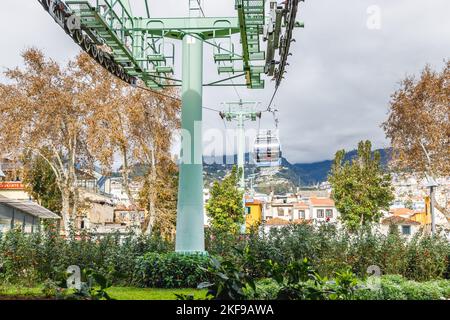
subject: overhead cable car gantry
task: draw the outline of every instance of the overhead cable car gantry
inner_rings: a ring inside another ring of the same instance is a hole
[[[216,86],[245,86],[250,89],[261,89],[265,87],[264,74],[273,79],[277,89],[284,78],[294,28],[304,26],[296,20],[299,0],[286,0],[280,5],[274,0],[235,0],[235,8],[238,14],[234,17],[205,17],[200,0],[189,0],[189,13],[188,17],[170,18],[152,17],[149,2],[145,0],[146,16],[140,17],[134,16],[129,0],[38,0],[44,8],[75,42],[94,59],[111,73],[129,84],[136,86],[141,81],[148,90],[160,90],[166,87],[181,87],[182,107],[182,129],[190,134],[190,143],[182,143],[179,184],[177,221],[176,252],[204,252],[203,191],[202,134],[194,129],[201,128],[203,87]],[[219,75],[228,75],[210,83],[203,82],[203,44],[211,45],[215,48],[213,57],[218,66]],[[182,79],[176,79],[174,67],[175,55],[175,47],[173,41],[182,41]],[[235,45],[232,35],[240,35],[240,43]],[[270,4],[270,15],[266,17],[266,3]],[[239,83],[233,83],[233,79],[245,79]]]
[[[250,121],[254,122],[261,118],[262,113],[257,111],[257,106],[260,104],[256,102],[243,102],[242,100],[238,102],[234,102],[224,103],[224,111],[219,113],[222,119],[230,122],[234,121],[237,122],[237,157],[238,169],[240,169],[239,185],[242,190],[246,189],[245,188],[245,122]]]

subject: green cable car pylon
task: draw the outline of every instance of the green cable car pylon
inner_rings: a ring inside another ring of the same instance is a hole
[[[292,29],[296,26],[301,26],[295,20],[299,0],[288,0],[281,6],[274,0],[270,0],[272,16],[277,19],[266,19],[265,12],[266,0],[235,0],[236,17],[205,17],[199,0],[189,0],[189,16],[177,18],[156,18],[150,16],[151,9],[147,0],[143,0],[147,12],[146,17],[135,17],[128,0],[93,0],[89,1],[61,0],[38,0],[44,8],[66,32],[69,36],[99,63],[111,73],[132,85],[137,85],[140,80],[150,90],[160,90],[166,87],[181,87],[183,140],[181,154],[177,217],[176,251],[186,253],[204,253],[203,188],[202,136],[201,130],[203,86],[245,86],[251,89],[264,89],[263,74],[273,75],[277,86],[283,77],[290,44],[292,39]],[[203,83],[203,49],[205,43],[215,47],[214,59],[218,66],[219,75],[228,73],[228,77],[209,83]],[[174,79],[175,46],[167,41],[182,40],[182,79]],[[241,53],[236,53],[232,38],[233,34],[240,34]],[[272,58],[272,53],[276,48],[280,48],[280,61],[276,61]],[[227,48],[216,43],[215,39],[227,40],[230,44]],[[269,39],[267,51],[261,48],[261,40]],[[238,84],[231,81],[245,76],[245,83]],[[284,36],[278,38],[283,28],[285,28]],[[272,74],[272,65],[279,65]],[[266,59],[266,52],[270,50],[271,56]]]

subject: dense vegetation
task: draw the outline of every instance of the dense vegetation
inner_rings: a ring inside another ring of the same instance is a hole
[[[377,299],[390,298],[420,298],[422,290],[427,298],[449,293],[448,279],[450,246],[446,240],[438,237],[418,236],[407,242],[398,232],[392,232],[387,236],[372,232],[368,227],[353,235],[330,224],[317,227],[307,225],[293,225],[280,230],[274,229],[268,234],[252,233],[244,237],[208,235],[207,248],[210,255],[188,256],[173,254],[173,243],[168,242],[155,235],[151,238],[130,236],[121,239],[117,234],[97,239],[87,234],[76,240],[72,238],[63,239],[50,229],[40,234],[26,235],[16,229],[0,236],[0,285],[13,284],[32,287],[49,281],[65,282],[67,266],[74,265],[103,274],[113,285],[142,287],[175,288],[195,287],[201,283],[207,288],[221,287],[222,294],[229,294],[227,287],[241,289],[241,293],[235,291],[235,297],[246,298],[272,298],[275,293],[280,298],[339,298],[339,291],[350,299],[365,298]],[[381,277],[381,289],[377,291],[355,291],[358,285],[368,280],[367,269],[374,265],[379,267],[383,275],[394,275]],[[318,296],[304,296],[305,290]]]

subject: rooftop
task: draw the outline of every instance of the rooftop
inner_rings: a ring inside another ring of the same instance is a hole
[[[281,218],[275,218],[267,220],[265,224],[268,226],[283,226],[293,224],[309,224],[313,221],[309,220],[301,219],[297,219],[293,221],[289,221]]]
[[[335,205],[334,201],[330,198],[320,197],[311,197],[310,200],[312,206],[321,207],[334,207]]]
[[[410,216],[414,214],[415,213],[414,210],[413,210],[406,208],[394,208],[396,209],[391,209],[390,212],[392,214],[395,216],[401,216],[405,215]]]
[[[29,200],[16,200],[7,198],[3,196],[0,196],[0,204],[2,204],[13,208],[27,213],[33,216],[43,219],[61,219],[58,215],[47,209],[41,206],[37,203],[33,201]]]
[[[301,209],[305,209],[309,208],[309,205],[307,203],[303,202],[299,202],[294,204],[294,208]]]
[[[381,223],[384,225],[420,225],[420,223],[416,221],[399,216],[393,216],[383,219]]]

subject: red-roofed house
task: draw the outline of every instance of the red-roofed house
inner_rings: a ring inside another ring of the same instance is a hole
[[[311,219],[317,222],[338,222],[338,212],[336,208],[335,209],[335,204],[333,200],[329,198],[319,197],[310,197],[310,207]]]
[[[381,233],[387,234],[392,227],[397,227],[400,233],[405,236],[410,237],[414,236],[415,233],[419,231],[421,227],[421,223],[401,216],[402,215],[392,215],[392,216],[382,219],[381,224]]]
[[[281,219],[286,221],[307,220],[314,222],[337,222],[339,213],[335,207],[334,201],[327,197],[311,197],[309,198],[305,198],[297,199],[297,201],[288,201],[287,197],[283,202],[278,199],[272,200],[271,202],[267,203],[264,218],[267,222],[271,219]]]

